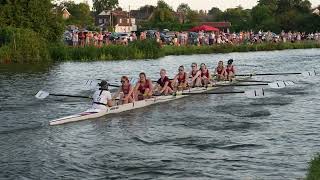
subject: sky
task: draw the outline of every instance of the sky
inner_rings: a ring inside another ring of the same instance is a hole
[[[204,10],[208,10],[212,8],[210,7],[217,7],[222,10],[224,10],[228,8],[232,8],[237,6],[240,5],[245,8],[251,8],[257,4],[257,0],[163,0],[166,2],[172,7],[176,9],[179,4],[183,3],[187,3],[192,9],[197,10],[203,9]],[[156,4],[158,0],[119,0],[119,4],[124,10],[128,10],[130,5],[130,9],[138,9],[138,8],[147,4],[150,5],[156,5]],[[316,7],[316,6],[320,5],[320,0],[308,0],[312,3],[312,7]],[[87,1],[90,5],[92,4],[92,0],[74,0],[77,2],[83,2]]]

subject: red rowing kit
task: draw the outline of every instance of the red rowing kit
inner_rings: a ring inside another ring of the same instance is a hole
[[[218,75],[222,75],[224,68],[223,67],[221,68],[217,67],[217,73]]]
[[[130,84],[127,86],[122,85],[121,89],[122,88],[123,95],[124,94],[126,97],[129,93],[131,88],[131,84]],[[133,93],[131,95],[133,98]]]
[[[170,81],[168,77],[166,75],[163,79],[161,78],[156,82],[163,88],[164,87],[166,82],[170,82],[168,84],[168,88],[169,86],[172,90],[172,86]]]
[[[235,71],[234,73],[234,66],[233,65],[231,66],[227,66],[226,69],[226,73],[229,74],[230,74],[231,71],[234,75]]]
[[[140,80],[139,82],[140,84],[138,89],[140,93],[144,94],[146,89],[150,89],[149,90],[151,89],[149,80],[147,79],[145,83],[143,85]]]
[[[178,80],[177,78],[179,84],[186,83],[187,74],[185,71],[184,73],[181,77],[180,73],[178,76]]]
[[[206,71],[206,72],[201,71],[201,77],[204,77],[209,78],[210,77],[208,68]]]

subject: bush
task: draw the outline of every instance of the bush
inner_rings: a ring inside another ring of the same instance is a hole
[[[147,59],[158,58],[162,56],[162,52],[159,44],[154,41],[150,40],[143,41],[139,41],[131,42],[128,46],[120,45],[110,45],[99,48],[93,46],[77,47],[66,47],[65,45],[57,44],[50,47],[50,53],[52,58],[59,61],[72,60],[81,61],[104,60],[114,60],[137,59]]]
[[[309,163],[308,171],[306,180],[319,180],[320,178],[320,153],[316,155]]]
[[[27,29],[14,28],[10,27],[0,28],[0,37],[2,37],[0,44],[0,62],[5,63],[35,63],[43,61],[47,61],[51,59],[48,52],[47,45],[46,41],[35,32],[31,30]]]

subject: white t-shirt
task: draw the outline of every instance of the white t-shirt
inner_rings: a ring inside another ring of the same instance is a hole
[[[107,107],[108,100],[112,100],[112,97],[110,92],[105,90],[102,91],[102,94],[101,91],[102,90],[98,90],[94,93],[93,98],[93,103],[94,101],[92,108],[97,109],[106,109]],[[103,103],[101,104],[95,104],[97,103]],[[100,96],[100,92],[101,94]],[[104,104],[106,105],[103,105]]]

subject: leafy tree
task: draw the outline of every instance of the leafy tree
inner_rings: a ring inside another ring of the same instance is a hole
[[[251,22],[254,29],[258,31],[259,30],[273,30],[275,29],[279,30],[277,27],[279,26],[276,21],[275,16],[274,16],[271,8],[266,5],[258,5],[253,8],[251,12],[252,20],[252,22]]]
[[[8,26],[20,28],[27,28],[31,29],[36,32],[37,32],[43,37],[50,41],[55,41],[60,40],[64,28],[61,16],[56,14],[53,10],[53,5],[50,0],[32,0],[6,1],[2,0],[0,8],[0,26],[4,27]]]
[[[198,12],[193,10],[191,10],[190,12],[189,10],[189,14],[188,12],[186,19],[187,17],[187,22],[190,23],[196,23],[200,21],[200,17]]]
[[[216,7],[212,7],[208,12],[208,13],[211,17],[212,21],[219,21],[221,18],[222,13],[223,13],[220,9]]]
[[[157,6],[153,14],[153,16],[152,18],[154,22],[171,22],[175,21],[175,18],[173,10],[169,5],[162,0],[159,0],[157,4]]]
[[[239,6],[235,8],[230,8],[223,12],[221,16],[221,20],[228,21],[232,23],[232,30],[237,31],[237,32],[243,30],[249,30],[251,29],[250,24],[251,26],[251,10],[245,10],[240,6]]]
[[[177,12],[182,15],[183,22],[181,23],[185,23],[186,21],[186,17],[191,10],[191,9],[188,4],[184,3],[183,3],[179,5],[177,9]]]
[[[68,1],[70,2],[64,2],[60,4],[60,9],[63,9],[61,8],[66,7],[70,13],[71,15],[69,19],[67,20],[67,24],[70,24],[82,26],[82,27],[87,26],[92,26],[93,24],[93,18],[91,15],[90,8],[88,4],[82,3],[76,4],[72,1]]]
[[[111,10],[117,7],[119,3],[118,0],[93,0],[93,8],[96,13],[97,14],[98,14],[105,10]]]

